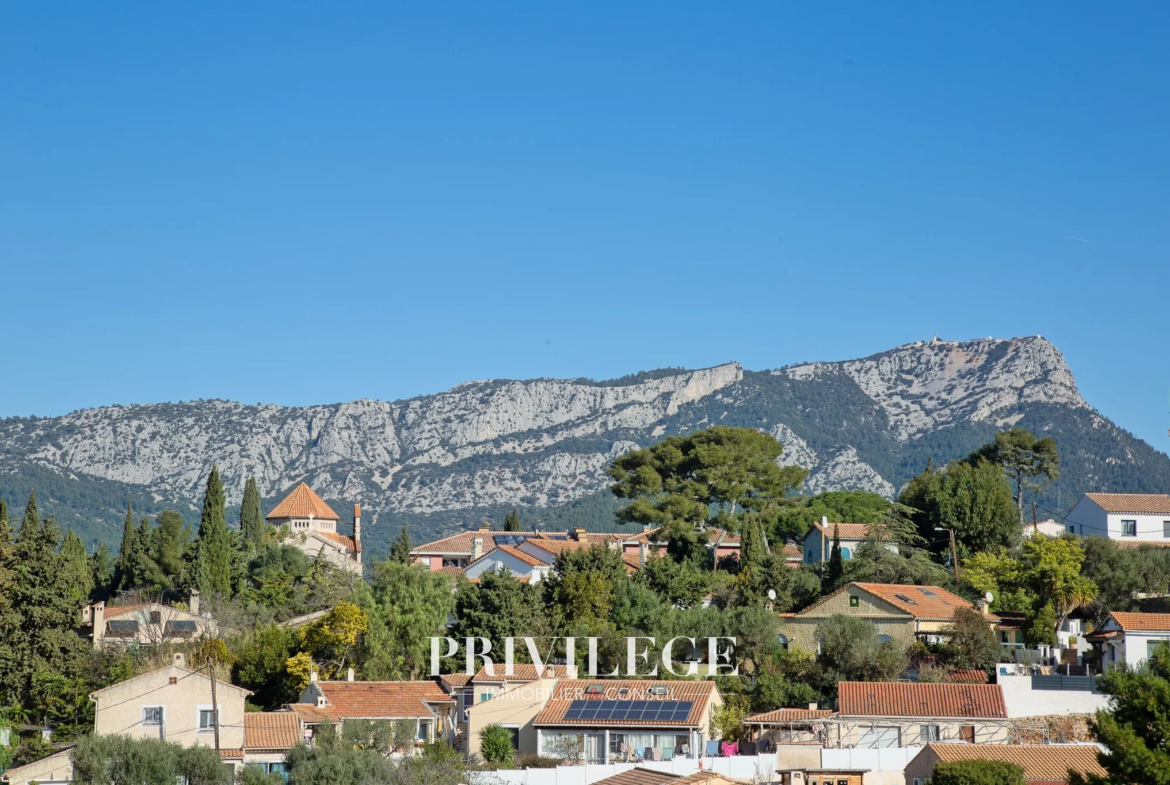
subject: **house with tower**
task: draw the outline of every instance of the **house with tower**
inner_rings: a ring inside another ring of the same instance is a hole
[[[355,504],[353,510],[352,537],[337,532],[340,517],[303,481],[266,516],[266,520],[277,529],[287,526],[290,534],[288,542],[313,558],[324,560],[338,567],[360,575],[363,570],[361,558],[361,505]]]

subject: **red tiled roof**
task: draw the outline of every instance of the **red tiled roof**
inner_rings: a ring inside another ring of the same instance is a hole
[[[989,682],[989,678],[986,671],[977,669],[955,669],[947,674],[946,678],[948,682],[957,683],[985,684]]]
[[[598,781],[593,785],[671,785],[679,780],[680,776],[669,772],[664,772],[641,768],[635,768]]]
[[[316,531],[310,531],[309,533],[339,545],[351,552],[357,552],[357,545],[353,537],[337,534],[332,532]]]
[[[326,697],[326,705],[322,710],[311,704],[292,704],[293,710],[302,713],[298,707],[308,706],[334,722],[349,718],[362,718],[371,719],[426,718],[433,715],[427,703],[450,703],[454,700],[434,682],[426,681],[386,682],[365,682],[325,681],[315,683]]]
[[[743,722],[750,724],[791,723],[812,721],[834,715],[835,711],[820,709],[815,710],[782,708],[776,710],[750,715],[744,718]]]
[[[244,755],[244,749],[220,749],[219,753],[222,758],[231,760],[242,759]]]
[[[454,673],[450,674],[444,674],[440,676],[441,680],[454,687],[459,687],[467,685],[471,681],[473,677],[465,673]]]
[[[835,527],[839,527],[839,534],[842,539],[857,540],[864,539],[868,533],[869,524],[861,523],[847,523],[829,522],[826,526],[819,522],[813,522],[813,529],[824,533],[831,539],[833,535]]]
[[[1109,513],[1148,514],[1161,515],[1170,513],[1170,494],[1128,494],[1106,493],[1086,493],[1085,496]]]
[[[497,683],[504,682],[517,683],[534,681],[543,677],[538,673],[535,665],[514,663],[512,675],[505,675],[505,666],[502,662],[493,665],[494,675],[489,675],[485,667],[481,667],[471,680],[477,683]],[[545,667],[545,678],[559,678],[565,676],[565,665],[550,665]]]
[[[1073,770],[1083,775],[1091,774],[1106,777],[1107,773],[1097,760],[1098,748],[1090,745],[1045,744],[1041,745],[930,743],[919,755],[933,754],[941,762],[951,762],[968,760],[989,760],[1013,763],[1022,767],[1026,781],[1068,782],[1069,771]]]
[[[803,556],[803,551],[801,547],[790,543],[786,543],[781,550],[782,555],[787,559],[801,560]]]
[[[1137,549],[1147,546],[1154,548],[1163,548],[1170,547],[1170,541],[1162,540],[1117,539],[1113,540],[1119,548],[1126,549]]]
[[[600,680],[565,679],[558,682],[553,691],[553,695],[532,722],[537,726],[564,726],[581,725],[692,727],[697,727],[704,721],[707,704],[714,694],[715,684],[708,681]],[[681,722],[634,720],[567,720],[565,716],[573,700],[594,699],[603,700],[642,700],[691,701],[693,705],[687,719]],[[594,685],[600,686],[604,692],[595,696],[586,694],[586,689]],[[667,687],[667,695],[650,695],[650,687]],[[623,688],[629,692],[622,694]]]
[[[295,746],[302,741],[300,724],[297,715],[292,712],[248,712],[244,714],[245,749],[288,749]]]
[[[516,546],[500,545],[495,549],[507,554],[519,560],[524,563],[534,567],[547,566],[547,563],[529,554],[519,550]]]
[[[141,611],[147,609],[152,608],[154,604],[148,603],[144,604],[132,604],[113,606],[107,605],[104,610],[104,616],[105,620],[109,620]]]
[[[339,520],[338,514],[331,509],[306,483],[302,482],[297,486],[267,515],[265,519],[300,518],[311,517],[333,520]]]
[[[839,714],[843,716],[983,718],[1006,718],[1006,708],[1000,685],[972,684],[840,682],[838,693]]]
[[[924,586],[868,583],[854,583],[860,588],[880,598],[919,619],[946,620],[953,619],[955,611],[960,608],[976,609],[972,603],[937,586]]]
[[[1119,626],[1126,631],[1170,631],[1170,614],[1164,613],[1116,612],[1111,612],[1109,615],[1116,620]]]

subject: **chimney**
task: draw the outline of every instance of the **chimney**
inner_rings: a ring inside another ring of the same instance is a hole
[[[310,672],[310,683],[314,683],[318,681],[318,673],[315,668]]]
[[[573,531],[573,539],[579,542],[587,541],[586,529],[582,528],[575,528]]]
[[[361,544],[361,509],[360,504],[354,504],[353,511],[353,536],[355,547],[354,559],[360,562]]]
[[[180,652],[173,653],[172,663],[175,667],[186,668],[185,654]]]
[[[103,602],[97,602],[92,607],[92,614],[93,644],[95,649],[101,648],[105,636],[106,626],[104,615],[105,606]]]
[[[616,537],[611,537],[607,542],[607,546],[609,550],[620,551],[622,550],[622,543],[620,539]]]
[[[478,537],[472,540],[471,553],[471,561],[474,562],[483,556],[483,539]]]
[[[639,568],[643,568],[646,566],[648,555],[648,544],[640,541],[639,546],[638,554]]]
[[[986,615],[990,614],[990,603],[986,597],[980,598],[980,607],[982,614],[986,616]]]
[[[190,591],[189,602],[189,611],[192,615],[199,616],[200,614],[200,593],[197,588]]]
[[[818,703],[814,702],[810,702],[808,705],[808,710],[811,711],[816,711],[818,708]]]
[[[326,707],[326,699],[323,693],[318,692],[316,700],[316,707],[322,709]]]
[[[478,531],[484,533],[492,531],[489,525],[481,525],[478,530]]]
[[[347,668],[346,675],[346,682],[353,682],[355,679],[355,674],[354,669],[351,667]]]

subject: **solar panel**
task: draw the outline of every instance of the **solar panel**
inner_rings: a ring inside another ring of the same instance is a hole
[[[168,632],[197,632],[197,623],[192,620],[171,620],[167,622],[166,628]]]
[[[573,700],[565,715],[565,720],[627,721],[683,722],[688,718],[693,707],[693,701],[673,701]]]
[[[138,621],[134,620],[111,620],[107,622],[107,629],[109,632],[122,633],[134,633],[138,631]]]
[[[495,535],[496,545],[517,546],[524,543],[527,539],[527,537],[520,535]]]

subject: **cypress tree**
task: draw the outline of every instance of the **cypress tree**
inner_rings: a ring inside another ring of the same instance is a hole
[[[83,542],[71,528],[66,534],[60,552],[62,578],[71,595],[83,604],[87,603],[94,587],[94,581]]]
[[[405,523],[404,523],[398,536],[392,544],[391,552],[390,561],[408,565],[411,561],[410,553],[412,549],[412,543]]]
[[[13,602],[13,592],[16,580],[15,567],[15,546],[9,519],[6,501],[0,496],[0,704],[13,703],[13,691],[7,674],[14,673],[18,666],[18,652],[15,647],[19,636],[20,622],[19,614]]]
[[[131,589],[134,584],[134,564],[136,560],[136,551],[138,547],[137,534],[133,519],[132,502],[128,501],[125,523],[118,557],[115,568],[115,589]]]
[[[255,478],[253,475],[246,480],[240,515],[240,531],[246,547],[257,548],[263,544],[265,531],[265,524],[261,508],[260,496]]]
[[[826,590],[830,591],[836,589],[843,578],[844,570],[839,531],[839,524],[834,524],[834,531],[832,547],[827,571],[824,579],[825,581]]]
[[[89,558],[89,565],[94,587],[92,594],[93,599],[102,599],[108,596],[109,591],[111,590],[114,576],[114,562],[108,548],[105,543],[101,542]]]
[[[508,532],[517,532],[521,531],[521,526],[520,519],[517,508],[513,506],[512,510],[505,515],[503,531]]]
[[[153,553],[154,560],[165,576],[173,582],[181,572],[183,565],[183,559],[190,532],[185,528],[181,514],[173,510],[163,510],[157,517],[158,527],[155,534],[156,546]]]
[[[213,465],[207,484],[197,539],[197,551],[196,580],[202,594],[206,597],[216,596],[229,597],[231,592],[232,562],[232,540],[226,522],[226,502],[223,488],[217,467]]]

